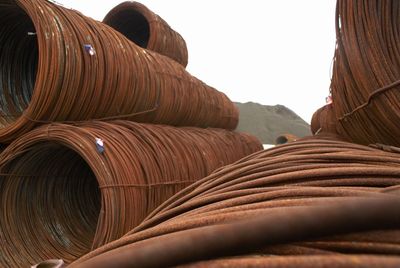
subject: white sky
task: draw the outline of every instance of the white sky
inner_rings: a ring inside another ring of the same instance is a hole
[[[291,109],[309,123],[314,112],[325,103],[325,98],[329,92],[332,60],[335,46],[335,32],[334,25],[336,0],[196,0],[137,0],[164,19],[176,31],[180,33],[187,43],[189,58],[187,69],[190,73],[207,84],[225,93],[232,101],[241,102],[251,101],[267,105],[281,104]],[[64,5],[77,10],[88,16],[101,21],[109,10],[123,1],[119,0],[96,1],[92,0],[57,0]]]

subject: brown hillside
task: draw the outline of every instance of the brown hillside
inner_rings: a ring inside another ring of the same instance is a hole
[[[282,105],[269,106],[251,102],[245,103],[235,103],[239,109],[240,114],[239,117],[239,124],[236,130],[251,133],[260,139],[263,144],[274,144],[277,137],[284,134],[291,134],[300,137],[311,135],[310,127],[308,123],[306,122],[295,113],[293,111]]]

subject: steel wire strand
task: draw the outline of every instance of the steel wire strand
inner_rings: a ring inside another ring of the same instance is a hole
[[[261,214],[265,215],[273,213],[276,211],[287,211],[289,212],[295,208],[307,207],[320,204],[335,204],[342,197],[351,196],[348,194],[341,193],[336,189],[337,193],[330,196],[328,192],[318,191],[318,189],[314,189],[314,195],[302,196],[283,196],[280,198],[274,198],[261,196],[257,199],[253,196],[242,197],[242,203],[245,199],[247,202],[243,205],[237,203],[237,198],[233,198],[224,202],[216,202],[216,205],[205,206],[199,209],[188,210],[170,220],[165,221],[161,224],[151,228],[146,229],[142,231],[130,232],[121,239],[88,254],[89,256],[93,256],[110,249],[122,246],[128,243],[133,243],[169,234],[200,227],[226,223],[256,216]],[[368,193],[359,191],[355,196],[371,195]],[[222,207],[223,204],[229,206]],[[295,189],[292,194],[297,192]]]
[[[399,163],[396,154],[389,154],[367,147],[343,142],[314,140],[301,140],[287,145],[283,145],[267,150],[256,153],[246,158],[246,161],[240,160],[236,164],[228,166],[215,172],[207,178],[195,183],[165,202],[151,213],[149,214],[148,219],[161,211],[176,207],[196,196],[207,194],[212,190],[211,194],[217,191],[217,187],[224,184],[228,186],[240,181],[240,177],[245,177],[244,182],[266,177],[259,182],[258,187],[273,186],[267,176],[280,176],[280,179],[286,173],[291,173],[291,176],[285,176],[290,179],[292,175],[292,184],[302,171],[322,168],[329,171],[330,167],[337,167],[336,172],[340,172],[340,167],[350,169],[353,167],[359,167],[360,174],[364,172],[364,168],[369,166],[372,172],[371,164],[380,168],[386,165],[396,167]],[[348,182],[350,175],[339,177],[331,176],[330,179],[324,178],[316,172],[313,177],[308,178],[311,184],[315,181],[314,186],[319,186],[328,182],[333,186],[342,186],[358,184],[362,186],[367,183],[377,186],[384,187],[393,184],[397,184],[398,180],[394,174],[391,179],[381,175],[372,177],[371,179],[366,180],[365,175],[355,175],[353,181]],[[329,151],[322,154],[319,148],[328,146],[332,146]],[[312,148],[312,145],[317,146],[318,150],[316,150],[314,155],[310,154],[309,148]],[[301,165],[299,161],[307,160],[307,155],[310,159],[309,163],[306,162]],[[286,155],[296,153],[300,156],[295,157]],[[341,154],[337,154],[338,146],[342,150]],[[305,151],[308,154],[299,158]],[[357,160],[361,164],[352,163]],[[293,162],[288,162],[291,157]],[[262,169],[264,169],[264,173],[261,173]]]
[[[375,196],[392,188],[393,194],[396,189],[390,186],[400,185],[399,161],[398,154],[391,153],[360,145],[334,140],[325,140],[313,137],[300,140],[255,153],[240,160],[235,163],[219,169],[207,177],[191,185],[176,194],[150,213],[142,223],[120,239],[93,251],[80,259],[77,263],[122,246],[166,235],[196,228],[229,222],[262,214],[269,214],[275,211],[289,211],[294,208],[307,207],[319,204],[334,204],[344,197],[367,196]],[[380,253],[388,254],[390,247],[386,252],[383,242]],[[325,250],[321,246],[315,244],[315,250]],[[360,241],[355,247],[359,246],[361,253],[363,245]],[[393,248],[392,252],[398,248],[398,243]],[[312,249],[312,245],[306,245]]]
[[[184,190],[182,195],[179,193],[163,204],[151,213],[149,217],[169,208],[175,207],[191,198],[210,191],[215,192],[222,185],[228,186],[240,182],[241,177],[243,177],[247,174],[250,176],[241,181],[253,182],[257,178],[263,178],[267,175],[284,176],[284,173],[291,172],[293,176],[288,178],[296,179],[296,177],[301,176],[300,169],[309,170],[308,166],[317,171],[315,177],[309,177],[311,182],[318,177],[318,167],[330,172],[329,164],[337,167],[339,163],[343,167],[351,170],[355,163],[353,163],[355,159],[360,162],[358,171],[362,173],[364,167],[371,167],[371,163],[379,169],[386,167],[393,167],[392,171],[397,173],[396,168],[399,164],[398,158],[398,154],[391,154],[369,147],[343,142],[327,140],[308,139],[306,140],[301,140],[288,144],[277,146],[271,149],[258,152],[247,157],[243,160],[240,160],[234,164],[217,171],[201,181],[195,183]],[[265,174],[253,172],[255,168],[264,169]],[[299,161],[303,161],[309,159],[309,162],[300,164]],[[268,176],[263,182],[268,182]],[[322,147],[326,152],[321,152]],[[379,185],[379,180],[374,181]],[[291,158],[293,162],[288,162]],[[339,167],[336,172],[341,170]]]
[[[180,268],[197,268],[230,267],[249,267],[290,268],[307,268],[311,267],[316,268],[323,268],[327,267],[334,268],[384,268],[397,268],[400,264],[400,259],[394,256],[366,255],[316,255],[310,256],[270,256],[268,257],[260,255],[254,255],[217,259],[215,260],[203,261],[176,266]]]
[[[256,138],[244,133],[238,133],[220,129],[181,128],[159,125],[142,124],[126,121],[115,121],[111,123],[103,122],[88,122],[75,125],[55,124],[42,126],[31,131],[11,143],[0,157],[0,212],[0,237],[2,242],[0,246],[0,266],[24,267],[46,259],[61,258],[68,263],[97,247],[120,237],[133,228],[156,207],[179,190],[204,177],[219,167],[233,162],[244,156],[262,149],[262,145]]]
[[[94,120],[103,120],[127,119],[135,121],[185,126],[208,127],[234,129],[238,121],[238,109],[226,95],[207,85],[187,72],[181,65],[170,59],[157,53],[141,48],[110,27],[76,12],[43,0],[0,0],[0,109],[1,115],[0,142],[9,143],[16,137],[43,123]]]
[[[399,227],[398,197],[389,197],[384,194],[380,194],[381,198],[346,198],[329,205],[315,205],[307,207],[295,208],[251,217],[244,220],[222,224],[199,227],[156,237],[133,243],[129,243],[123,246],[107,251],[102,254],[75,262],[69,267],[109,267],[113,266],[124,267],[166,267],[241,254],[248,254],[268,245],[276,245],[318,238],[335,234],[344,234],[356,231],[365,231],[378,229],[383,230]],[[400,258],[393,256],[386,263],[381,259],[383,265],[393,265],[399,263]],[[157,252],[157,258],[154,257],[154,252]],[[375,258],[375,254],[369,258]]]
[[[337,43],[335,54],[331,86],[332,97],[336,115],[336,128],[340,135],[351,141],[363,144],[378,143],[399,146],[398,136],[400,130],[396,124],[399,119],[399,89],[400,69],[399,22],[400,6],[398,1],[389,0],[379,1],[338,0],[336,12],[336,37]]]
[[[244,212],[233,214],[220,215],[213,218],[207,217],[199,218],[197,220],[176,220],[174,223],[161,225],[160,228],[155,227],[148,230],[124,237],[97,250],[89,254],[76,262],[78,264],[81,262],[97,256],[100,254],[132,244],[139,244],[150,240],[154,241],[165,236],[181,233],[181,232],[193,230],[207,226],[215,226],[220,224],[224,224],[251,218],[261,215],[272,215],[279,212],[286,213],[290,213],[295,210],[310,207],[317,204],[322,204],[326,206],[337,203],[341,199],[337,199],[325,204],[325,200],[321,199],[320,202],[309,203],[305,203],[301,205],[283,206],[272,209],[267,207],[252,211],[244,209]],[[287,248],[279,252],[275,247],[271,247],[264,249],[257,249],[254,253],[262,252],[269,255],[273,254],[284,255],[292,255],[293,246],[297,246],[295,245],[289,244]],[[398,253],[398,245],[388,244],[390,247],[374,248],[374,254],[388,255]],[[323,251],[330,252],[325,248],[321,247],[319,243],[312,243],[303,245],[302,242],[299,246],[308,247],[308,252],[319,252]],[[352,241],[352,246],[357,250],[359,254],[370,254],[372,251],[367,251],[361,247],[364,244],[356,241]],[[329,249],[334,253],[342,252],[349,253],[345,247],[339,248],[332,248],[332,245]],[[374,243],[368,242],[367,245],[371,246],[384,245],[388,243]],[[188,249],[196,251],[195,241],[193,245],[188,245]],[[269,227],[274,229],[274,226]],[[396,250],[395,252],[392,248]]]
[[[166,56],[176,61],[186,68],[188,61],[188,53],[186,43],[182,36],[171,28],[167,22],[144,5],[138,2],[131,1],[127,1],[116,6],[105,15],[103,22],[121,33],[139,46]]]

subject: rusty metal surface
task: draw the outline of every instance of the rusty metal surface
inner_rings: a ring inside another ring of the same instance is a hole
[[[139,47],[124,36],[107,25],[89,18],[73,10],[67,9],[44,0],[0,0],[0,119],[0,142],[9,143],[16,137],[43,123],[80,121],[92,119],[100,120],[125,119],[142,122],[187,126],[209,127],[235,129],[238,122],[238,110],[225,94],[207,85],[187,72],[184,67],[169,58]]]
[[[400,266],[400,258],[391,256],[357,255],[335,255],[333,256],[274,256],[270,257],[262,256],[248,256],[227,258],[215,260],[205,261],[185,265],[177,266],[181,268],[185,267],[196,268],[231,267],[253,267],[284,268],[311,268],[309,267],[318,268],[367,268],[396,268]]]
[[[188,61],[188,53],[186,43],[182,36],[171,28],[166,21],[152,11],[146,6],[138,2],[132,1],[127,1],[118,5],[108,12],[103,20],[103,22],[126,36],[126,37],[140,46],[166,56],[176,61],[186,68]]]
[[[211,224],[185,229],[179,232],[173,232],[134,243],[128,243],[122,246],[99,255],[71,265],[71,267],[168,267],[182,264],[228,256],[250,253],[260,247],[270,245],[301,241],[305,239],[314,239],[328,235],[345,233],[357,230],[384,229],[398,227],[400,223],[398,208],[400,201],[400,197],[389,197],[384,194],[379,198],[343,198],[332,204],[318,205],[278,210],[249,218],[243,218],[239,221],[216,224]],[[382,265],[392,265],[400,263],[400,257],[393,256],[385,261],[382,257],[380,260]],[[351,264],[357,265],[357,263],[348,261],[349,268]],[[334,256],[329,260],[334,263]],[[157,257],[153,256],[157,251]],[[325,260],[330,258],[325,256]]]
[[[53,259],[51,260],[47,260],[39,263],[32,266],[30,267],[33,268],[63,268],[67,267],[63,260],[59,259]]]
[[[336,14],[336,37],[337,43],[334,60],[331,87],[333,103],[336,111],[337,129],[340,134],[349,140],[362,144],[379,143],[396,146],[400,145],[399,135],[400,131],[397,123],[400,119],[400,82],[400,52],[399,40],[400,6],[398,0],[369,1],[338,0]]]
[[[216,169],[229,164],[249,154],[262,149],[261,143],[252,135],[219,129],[177,128],[169,126],[142,124],[125,121],[116,121],[111,123],[101,122],[90,122],[73,125],[57,124],[47,125],[34,129],[9,145],[0,157],[0,253],[0,266],[24,267],[48,259],[62,259],[68,263],[95,248],[120,237],[137,225],[157,206],[178,191],[209,174]]]
[[[271,221],[264,223],[263,227],[256,228],[249,223],[242,225],[242,230],[236,229],[231,234],[232,239],[237,239],[229,245],[236,249],[245,247],[238,233],[254,231],[260,236],[294,239],[299,233],[295,234],[299,225],[315,223],[308,231],[300,232],[302,237],[296,240],[286,241],[281,240],[273,242],[266,238],[263,244],[249,252],[270,255],[299,255],[299,252],[307,255],[336,254],[366,254],[372,258],[376,255],[398,255],[400,243],[398,236],[400,230],[399,225],[385,226],[389,221],[384,217],[393,217],[399,219],[398,211],[382,217],[374,215],[359,222],[348,217],[340,218],[355,229],[342,232],[336,219],[329,219],[330,212],[334,215],[343,209],[329,210],[340,204],[351,207],[355,198],[368,197],[374,199],[387,194],[398,198],[400,179],[400,162],[397,154],[383,151],[370,147],[334,140],[308,137],[300,140],[255,153],[216,171],[207,177],[189,186],[176,194],[157,208],[138,226],[121,238],[89,253],[74,263],[79,267],[85,262],[91,268],[96,263],[104,261],[111,265],[114,260],[119,265],[125,262],[144,260],[139,264],[153,266],[173,263],[173,265],[192,262],[195,254],[211,254],[217,250],[210,245],[221,245],[227,241],[226,236],[219,236],[221,226],[233,224],[244,219],[250,219],[263,215]],[[178,241],[184,240],[193,233],[197,233],[202,238],[202,227],[210,231],[208,239],[187,240],[186,247],[191,249],[172,259],[167,256],[173,253],[175,244],[168,238],[179,237]],[[162,259],[144,261],[151,258],[146,254],[166,250],[171,248]],[[294,223],[289,225],[287,220],[276,221],[279,213],[288,217],[292,215]],[[351,217],[365,213],[373,208],[368,205],[356,211]],[[294,215],[300,211],[310,214],[310,221]],[[212,259],[238,253],[234,250],[228,254],[222,250]],[[320,207],[323,212],[319,215],[312,212],[315,207]],[[329,233],[317,235],[317,228]],[[376,225],[372,228],[364,228],[375,221]],[[282,248],[282,243],[289,243],[287,248]],[[398,263],[399,259],[394,257],[393,262]],[[221,248],[230,247],[225,243]],[[317,236],[318,240],[309,242]],[[278,251],[274,245],[281,247]],[[278,235],[281,230],[282,236]]]
[[[107,123],[98,121],[118,118],[175,125],[209,126],[234,129],[237,123],[237,110],[227,97],[185,72],[185,59],[177,54],[187,51],[174,43],[184,41],[178,34],[164,50],[159,48],[161,33],[173,32],[161,18],[140,4],[124,4],[111,11],[106,20],[126,36],[101,23],[43,0],[0,0],[0,97],[1,117],[0,142],[7,142],[24,133],[29,132],[13,142],[0,156],[0,264],[4,266],[26,266],[46,259],[59,258],[75,267],[162,267],[180,265],[187,267],[250,266],[287,267],[398,267],[400,262],[400,164],[397,120],[399,115],[399,33],[400,3],[393,0],[372,1],[338,0],[336,19],[337,41],[331,87],[332,102],[316,111],[311,122],[312,136],[251,154],[262,147],[253,136],[217,129],[176,128],[121,121]],[[131,20],[145,23],[149,28],[137,45],[130,41]],[[54,123],[31,130],[42,123],[76,121],[70,125]],[[139,9],[133,15],[120,15],[134,6]],[[97,119],[86,124],[78,121]],[[150,50],[172,57],[175,61]]]
[[[314,113],[311,120],[311,130],[312,134],[316,135],[322,133],[328,133],[339,136],[339,134],[336,128],[337,123],[335,115],[335,111],[334,106],[333,104],[329,104],[320,108],[315,112]]]

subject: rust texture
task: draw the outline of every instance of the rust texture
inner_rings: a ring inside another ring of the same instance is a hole
[[[42,0],[0,0],[0,97],[1,117],[0,142],[12,142],[0,155],[0,266],[22,267],[49,260],[39,265],[78,267],[218,267],[222,266],[283,267],[400,267],[400,179],[399,116],[400,58],[398,38],[400,3],[394,0],[371,1],[337,0],[336,19],[336,45],[329,103],[315,112],[311,124],[313,136],[300,139],[284,135],[288,142],[263,151],[260,142],[250,135],[233,132],[238,120],[237,109],[227,97],[186,72],[187,55],[186,46],[178,43],[184,40],[157,15],[141,4],[125,3],[112,10],[105,19],[112,27],[90,19],[79,13]],[[102,122],[113,118],[192,127],[179,128],[122,121]],[[144,32],[134,27],[139,24],[145,25]],[[215,127],[204,129],[194,127]]]
[[[244,261],[248,264],[260,262],[282,264],[282,258],[274,259],[266,256],[294,256],[287,260],[287,266],[305,260],[295,256],[308,256],[317,263],[320,255],[335,255],[331,260],[328,256],[320,256],[320,263],[343,263],[349,267],[372,267],[368,261],[387,267],[399,264],[400,244],[399,213],[398,209],[400,188],[400,162],[397,154],[347,142],[309,137],[255,153],[221,169],[180,191],[149,214],[143,222],[121,238],[95,250],[73,263],[71,267],[102,267],[113,263],[120,267],[129,267],[135,263],[140,267],[151,267],[186,264],[209,259],[225,258],[233,255],[242,257],[230,261]],[[355,259],[344,256],[341,260],[339,254],[358,254]],[[263,258],[246,260],[249,255],[263,255]],[[149,257],[155,252],[165,252],[155,258]]]
[[[331,90],[336,119],[337,129],[340,135],[354,142],[362,144],[379,143],[396,146],[400,146],[400,129],[397,123],[400,119],[400,44],[399,40],[400,4],[397,0],[372,1],[338,0],[336,14],[336,37],[337,43],[334,60]]]
[[[343,198],[333,204],[317,205],[270,211],[263,211],[263,216],[258,216],[248,219],[244,218],[240,221],[185,229],[179,232],[171,232],[164,235],[148,239],[140,242],[124,245],[116,249],[109,251],[80,263],[73,264],[69,267],[167,267],[202,260],[213,259],[222,256],[229,256],[257,251],[258,248],[269,245],[301,241],[305,239],[313,239],[337,233],[344,233],[356,230],[364,230],[380,228],[385,229],[398,227],[400,223],[399,213],[397,207],[400,203],[400,199],[381,194],[381,198]],[[393,256],[387,263],[400,263],[400,257]],[[160,252],[156,258],[152,257],[155,252]],[[380,261],[385,264],[384,258]],[[384,252],[380,256],[385,257]],[[186,250],[190,246],[190,250]]]
[[[11,143],[0,156],[0,239],[0,267],[26,267],[47,259],[62,259],[68,263],[97,247],[120,237],[140,223],[154,208],[178,191],[209,174],[216,169],[229,164],[251,153],[261,150],[262,146],[256,138],[250,135],[220,129],[178,128],[169,126],[142,124],[125,121],[109,122],[90,122],[73,125],[58,124],[46,125],[35,129]]]
[[[188,53],[186,43],[182,36],[171,28],[167,22],[144,5],[138,2],[132,1],[127,1],[118,5],[108,12],[103,21],[103,22],[121,33],[139,46],[166,56],[176,61],[186,68],[188,61]]]
[[[121,119],[178,126],[190,126],[235,129],[238,122],[238,109],[225,94],[207,85],[191,75],[177,62],[159,54],[139,47],[124,36],[107,25],[84,16],[80,13],[43,0],[0,0],[0,79],[1,83],[0,106],[0,142],[8,143],[20,135],[43,123],[80,121],[92,119],[102,120]]]
[[[335,109],[333,105],[334,104],[328,104],[318,109],[313,115],[311,121],[311,130],[312,134],[328,133],[336,135],[340,135],[337,130],[336,128],[336,124]]]
[[[394,268],[399,267],[400,261],[398,258],[390,256],[352,255],[336,255],[334,256],[276,256],[272,257],[258,256],[250,256],[226,258],[216,260],[204,261],[186,265],[178,266],[177,267],[205,268],[224,267],[258,267],[262,268],[266,267],[271,268],[311,268],[309,267],[318,268],[349,268],[347,267],[356,268]]]

